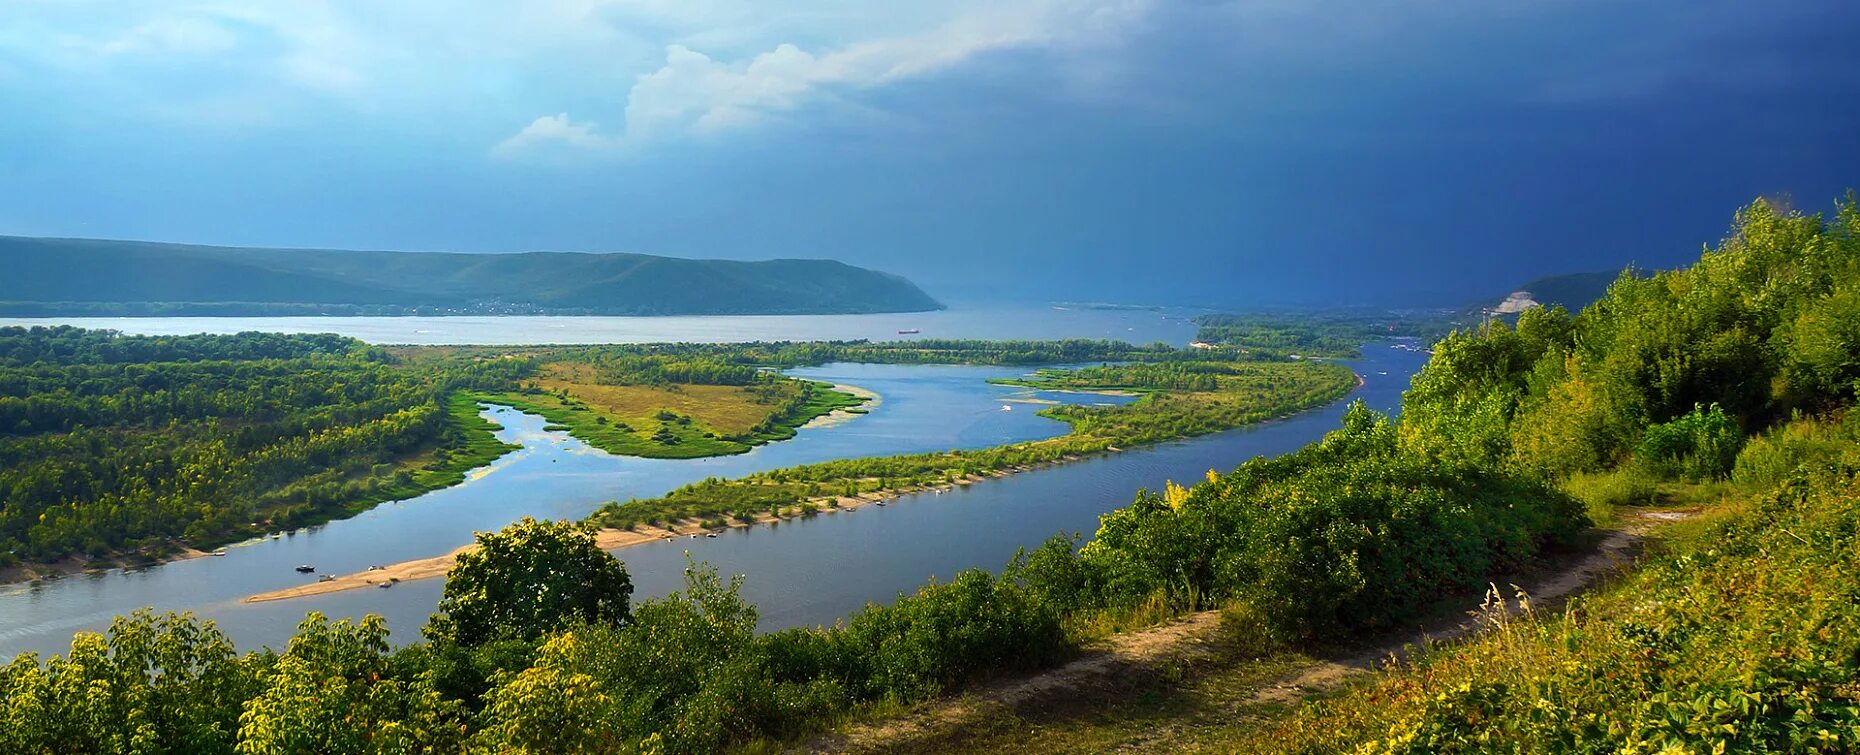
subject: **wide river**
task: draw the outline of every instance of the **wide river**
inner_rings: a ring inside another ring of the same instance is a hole
[[[0,318],[0,326],[66,325],[114,330],[143,335],[176,335],[254,331],[297,333],[336,333],[379,344],[584,344],[674,342],[722,343],[763,341],[898,340],[908,338],[1031,339],[1104,338],[1144,344],[1160,341],[1184,346],[1197,330],[1189,318],[1206,310],[1140,310],[1028,305],[955,306],[936,312],[858,315],[620,317],[589,316],[330,317],[126,317]]]
[[[503,439],[524,447],[475,472],[465,484],[373,509],[357,517],[231,548],[227,556],[193,559],[135,571],[76,576],[0,589],[0,659],[22,651],[63,652],[73,631],[102,630],[112,617],[147,605],[158,610],[188,610],[217,622],[241,647],[280,646],[308,610],[335,616],[384,615],[398,641],[411,641],[438,601],[441,579],[260,604],[241,603],[242,597],[309,581],[291,567],[313,563],[320,573],[345,574],[368,566],[439,555],[522,516],[576,519],[607,501],[655,495],[693,481],[838,458],[990,446],[1059,435],[1064,424],[1033,415],[1036,405],[1012,403],[1015,398],[1096,402],[1116,399],[1082,394],[1040,394],[986,383],[987,378],[1025,373],[1015,368],[838,364],[792,371],[799,376],[860,386],[881,394],[882,402],[872,413],[839,425],[803,429],[796,438],[735,456],[693,460],[656,460],[611,456],[544,426],[542,419],[502,407],[488,410]],[[945,578],[966,567],[1000,568],[1020,546],[1033,546],[1057,532],[1093,532],[1099,515],[1127,504],[1137,488],[1198,479],[1210,468],[1224,471],[1252,457],[1292,451],[1337,426],[1344,401],[1292,418],[989,480],[948,493],[906,496],[888,505],[727,532],[719,538],[650,543],[617,550],[634,578],[637,600],[679,589],[687,553],[730,574],[745,574],[744,595],[759,607],[763,629],[832,622],[870,601],[887,601],[933,577]],[[1424,355],[1373,343],[1352,365],[1365,382],[1353,396],[1381,410],[1392,410]],[[1148,332],[1176,332],[1155,340],[1181,341],[1180,330],[1156,313],[1108,313]],[[390,335],[369,340],[405,342]],[[357,318],[331,318],[325,326]]]

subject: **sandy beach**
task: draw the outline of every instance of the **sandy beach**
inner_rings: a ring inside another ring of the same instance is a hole
[[[391,583],[444,576],[462,553],[475,549],[476,545],[465,545],[445,555],[393,564],[324,581],[254,595],[244,599],[247,603],[283,600],[377,586],[384,582]],[[1051,462],[1017,465],[939,485],[906,487],[851,496],[831,496],[806,501],[820,507],[815,516],[836,515],[907,495],[926,492],[938,493],[986,480],[1080,460],[1083,455],[1069,454]],[[765,511],[750,522],[732,519],[722,528],[706,529],[698,519],[681,520],[666,527],[641,525],[631,530],[603,529],[596,532],[597,544],[606,551],[659,540],[698,537],[728,529],[763,525],[806,516],[779,517]],[[842,390],[871,398],[866,408],[876,406],[877,394],[850,386],[835,386],[835,390]],[[1125,450],[1111,445],[1100,453],[1119,453]],[[1364,379],[1358,374],[1358,387]]]

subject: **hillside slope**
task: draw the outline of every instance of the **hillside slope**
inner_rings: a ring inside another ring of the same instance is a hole
[[[8,273],[0,282],[0,314],[38,315],[526,313],[640,315],[707,314],[811,314],[922,311],[942,306],[907,279],[830,260],[787,259],[763,261],[695,260],[622,253],[549,253],[480,254],[237,248],[103,240],[0,237],[0,263]]]

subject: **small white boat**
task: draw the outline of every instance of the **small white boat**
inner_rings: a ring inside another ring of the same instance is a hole
[[[1001,411],[1012,411],[1012,406],[1004,404],[1001,408]]]
[[[216,557],[223,557],[227,555],[226,549],[222,548],[214,550],[211,554]]]

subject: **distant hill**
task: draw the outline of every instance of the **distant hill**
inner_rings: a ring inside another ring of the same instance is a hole
[[[1499,304],[1493,311],[1500,314],[1512,314],[1537,305],[1548,306],[1560,304],[1573,313],[1601,298],[1609,286],[1620,275],[1619,271],[1599,271],[1543,277],[1524,283]]]
[[[54,315],[505,314],[708,315],[743,314],[831,314],[925,311],[943,306],[905,278],[828,260],[788,259],[757,261],[698,260],[623,253],[529,253],[485,254],[238,248],[140,242],[0,236],[0,316]]]

